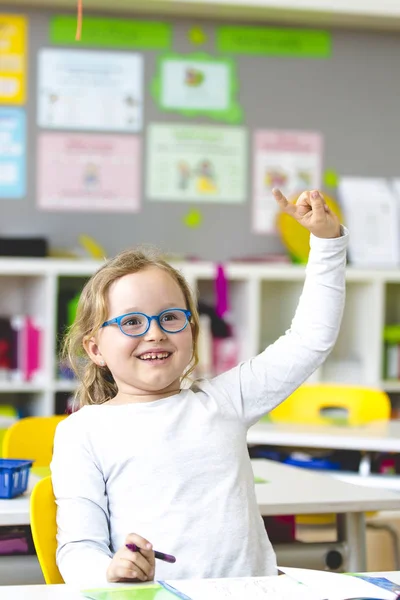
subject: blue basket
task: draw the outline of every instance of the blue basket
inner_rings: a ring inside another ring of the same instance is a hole
[[[30,460],[4,459],[0,459],[0,498],[7,499],[13,498],[24,493],[27,490],[30,469],[34,461]]]

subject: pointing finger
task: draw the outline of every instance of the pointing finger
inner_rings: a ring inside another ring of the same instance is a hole
[[[273,194],[282,211],[287,212],[289,213],[294,212],[295,209],[293,204],[289,203],[285,196],[282,193],[278,188],[273,188],[272,191]]]

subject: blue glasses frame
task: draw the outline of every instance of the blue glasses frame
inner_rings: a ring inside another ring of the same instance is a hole
[[[146,334],[150,328],[152,320],[156,320],[157,323],[160,329],[166,333],[171,334],[179,333],[185,329],[188,325],[191,314],[189,310],[177,308],[171,308],[162,311],[157,315],[150,316],[146,314],[141,312],[137,312],[127,313],[120,316],[104,322],[101,327],[105,327],[113,324],[117,324],[121,332],[125,335],[129,337],[140,337]],[[121,322],[126,316],[140,315],[143,316],[147,319],[147,325],[146,330],[139,334],[131,334],[127,333],[122,329]],[[186,317],[186,321],[184,325],[181,329],[174,331],[169,331],[164,328],[160,320],[163,314],[171,312],[172,311],[178,311],[184,313]]]

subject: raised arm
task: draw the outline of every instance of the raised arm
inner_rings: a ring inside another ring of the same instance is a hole
[[[109,535],[109,518],[103,477],[90,452],[87,438],[80,418],[77,414],[69,417],[58,425],[55,436],[53,456],[51,467],[53,487],[57,505],[58,546],[57,551],[57,565],[65,582],[82,586],[103,584],[107,582],[106,573],[112,557]]]
[[[223,395],[228,396],[239,416],[248,427],[285,399],[315,371],[325,360],[335,344],[339,332],[345,301],[345,275],[346,251],[348,234],[346,229],[341,227],[338,219],[325,204],[322,196],[318,191],[302,193],[296,204],[289,204],[281,193],[275,189],[275,196],[282,209],[289,213],[310,231],[310,253],[306,271],[306,278],[297,309],[289,330],[274,343],[267,347],[261,354],[214,379],[213,383]],[[266,317],[273,319],[273,314]]]

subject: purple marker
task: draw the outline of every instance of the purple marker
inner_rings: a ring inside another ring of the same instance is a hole
[[[175,563],[176,562],[176,558],[174,556],[166,554],[162,552],[156,551],[154,551],[155,558],[171,563]],[[134,544],[126,544],[126,547],[133,552],[140,552],[141,549],[136,545]]]

